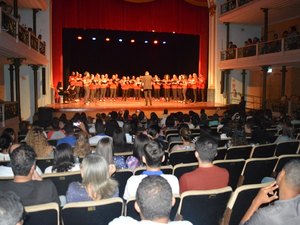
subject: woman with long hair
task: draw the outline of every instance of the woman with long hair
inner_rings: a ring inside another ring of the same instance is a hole
[[[195,150],[195,144],[191,142],[192,133],[188,126],[189,125],[183,124],[179,131],[179,133],[180,137],[183,143],[182,144],[178,144],[173,147],[170,152],[172,152],[182,150]]]
[[[89,154],[91,153],[90,145],[89,142],[87,134],[84,132],[80,131],[77,135],[77,139],[76,143],[74,147],[74,156],[79,157],[84,157]]]
[[[110,175],[108,164],[105,158],[97,154],[93,153],[93,154],[88,155],[83,159],[82,164],[81,171],[82,179],[82,183],[76,182],[72,182],[69,186],[66,195],[66,199],[67,203],[72,202],[89,201],[105,199],[113,197],[118,197],[119,193],[118,188],[118,182],[111,178],[111,173]]]

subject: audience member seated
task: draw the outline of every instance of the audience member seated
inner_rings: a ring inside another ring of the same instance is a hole
[[[77,141],[75,135],[74,137],[74,133],[73,124],[70,122],[66,122],[64,127],[65,135],[66,135],[65,137],[60,139],[57,141],[57,145],[64,143],[66,143],[72,146],[73,147],[75,146],[76,142]]]
[[[67,203],[72,202],[90,201],[104,199],[114,197],[118,197],[118,183],[109,176],[113,173],[109,169],[108,164],[105,159],[105,158],[97,154],[93,153],[88,155],[83,159],[82,164],[81,172],[82,178],[82,183],[76,182],[72,182],[69,186],[66,195],[66,199]]]
[[[34,150],[28,145],[20,145],[10,154],[11,160],[11,165],[14,175],[14,179],[11,181],[2,181],[0,187],[0,191],[7,192],[5,191],[10,191],[14,192],[20,197],[22,202],[25,206],[39,204],[53,202],[57,202],[59,205],[59,200],[56,188],[53,183],[49,180],[42,180],[40,176],[36,173],[35,166],[35,162],[36,154]]]
[[[0,161],[9,161],[9,149],[12,144],[12,139],[10,135],[6,134],[2,134],[0,137]]]
[[[146,135],[142,133],[139,133],[139,134],[135,136],[135,138],[133,146],[133,156],[131,156],[127,157],[126,162],[127,168],[134,170],[138,167],[143,166],[142,156],[144,155],[144,146],[150,142],[150,138]]]
[[[154,140],[158,142],[163,149],[167,149],[168,145],[169,144],[165,141],[163,136],[161,136],[161,130],[159,126],[157,125],[151,125],[146,131],[146,133],[152,141],[153,140]]]
[[[105,125],[103,124],[103,120],[101,119],[97,119],[95,124],[95,128],[96,134],[95,136],[89,138],[89,142],[90,146],[96,146],[100,140],[104,137],[108,137],[109,136],[105,134]]]
[[[274,143],[278,143],[294,140],[294,134],[292,124],[291,126],[290,122],[285,122],[281,124],[281,133],[277,138]]]
[[[50,140],[57,140],[65,137],[65,135],[64,131],[60,129],[59,124],[59,119],[57,118],[53,118],[52,120],[51,127],[52,125],[52,130],[50,130],[47,134],[47,139]]]
[[[91,153],[91,149],[89,143],[88,137],[86,133],[81,131],[77,134],[77,140],[74,149],[74,156],[76,157],[80,157],[82,158]]]
[[[227,186],[229,181],[229,174],[227,170],[219,167],[212,164],[212,162],[215,157],[217,153],[217,143],[211,138],[203,136],[199,138],[195,144],[195,155],[198,161],[198,168],[191,172],[185,174],[181,176],[180,181],[180,192],[182,193],[186,191],[195,190],[205,190],[222,188]]]
[[[22,225],[24,222],[23,218],[24,214],[24,208],[18,196],[12,192],[8,192],[4,193],[0,192],[0,224],[3,225]]]
[[[12,141],[11,140],[12,144],[14,143],[17,143],[18,142],[16,136],[16,134],[13,128],[5,128],[2,133],[2,134],[6,134],[10,136]]]
[[[298,225],[300,220],[300,160],[292,160],[286,164],[278,176],[277,181],[273,183],[266,187],[262,188],[252,202],[248,210],[242,219],[240,225],[258,225],[265,224],[280,225],[284,224],[293,225]],[[272,203],[270,202],[274,202],[268,206],[261,208],[260,207],[265,204]]]
[[[108,137],[103,137],[98,143],[96,147],[96,148],[95,152],[105,158],[109,166],[109,170],[113,173],[116,171],[116,166],[113,157],[113,143],[112,138]]]
[[[180,128],[179,133],[181,139],[183,143],[181,144],[175,145],[171,150],[171,152],[183,150],[195,150],[195,144],[191,142],[191,136],[192,134],[189,128],[185,125]]]
[[[171,186],[174,194],[179,194],[179,185],[178,180],[174,175],[164,174],[163,173],[160,168],[161,164],[164,160],[164,153],[162,149],[159,144],[155,141],[152,141],[145,145],[144,151],[144,155],[142,157],[143,162],[146,164],[146,171],[145,171],[140,175],[135,175],[130,177],[127,181],[123,197],[126,200],[131,197],[134,197],[139,184],[145,177],[150,176],[161,176],[167,180]]]
[[[26,144],[27,144],[33,148],[36,153],[37,157],[52,157],[53,155],[53,147],[47,142],[47,138],[43,128],[35,126],[33,126],[28,132],[26,137],[25,140]]]
[[[201,109],[200,114],[200,121],[202,124],[206,124],[208,119],[208,117],[205,111],[205,109]]]
[[[62,143],[56,147],[56,149],[54,152],[54,162],[53,166],[50,166],[45,169],[45,173],[68,172],[69,171],[79,171],[80,169],[80,164],[75,162],[73,151],[72,147],[68,144],[66,143]]]
[[[123,225],[146,224],[160,225],[162,224],[185,225],[193,225],[187,221],[178,221],[170,222],[169,219],[172,207],[175,203],[175,200],[172,194],[172,188],[166,179],[160,176],[148,176],[142,180],[138,187],[137,191],[136,196],[135,208],[140,215],[142,221],[137,221],[130,217],[124,217],[122,216],[113,220],[109,225]]]
[[[131,144],[126,143],[125,139],[125,135],[122,129],[123,128],[118,128],[114,130],[113,135],[113,151],[114,153],[123,152],[131,152],[132,150],[133,145]]]

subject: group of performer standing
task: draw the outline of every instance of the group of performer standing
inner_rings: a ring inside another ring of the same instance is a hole
[[[72,100],[79,101],[80,97],[84,99],[84,103],[109,100],[114,101],[120,96],[122,96],[122,100],[126,101],[128,97],[132,97],[136,100],[140,100],[143,94],[146,100],[146,106],[148,103],[152,104],[151,97],[152,99],[152,92],[155,100],[159,100],[162,96],[166,102],[172,100],[184,103],[191,101],[195,102],[200,101],[204,101],[205,97],[205,80],[202,74],[199,74],[199,76],[195,73],[187,75],[183,74],[177,76],[175,73],[172,77],[167,73],[162,79],[157,75],[151,76],[147,70],[143,76],[122,76],[120,79],[118,74],[114,74],[110,77],[106,74],[101,74],[97,73],[94,75],[86,71],[83,75],[78,72],[73,72],[69,77],[69,85],[67,89],[67,93]]]

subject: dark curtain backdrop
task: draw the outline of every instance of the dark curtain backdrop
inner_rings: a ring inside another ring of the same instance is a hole
[[[62,32],[63,28],[103,29],[116,30],[140,31],[173,32],[187,34],[193,34],[200,35],[199,52],[199,71],[207,77],[208,51],[208,9],[204,7],[198,7],[181,0],[158,0],[147,3],[132,3],[121,0],[52,0],[52,57],[53,85],[55,86],[57,82],[63,80],[63,66],[62,43]]]

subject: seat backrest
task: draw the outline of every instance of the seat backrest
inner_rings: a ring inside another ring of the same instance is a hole
[[[243,180],[239,183],[243,185],[250,184],[254,184],[261,183],[262,179],[265,177],[270,177],[277,162],[277,157],[271,157],[267,158],[263,158],[251,159],[246,160],[246,162],[241,175]]]
[[[181,141],[173,141],[171,142],[167,142],[169,143],[168,146],[168,147],[166,151],[169,152],[170,152],[172,148],[176,145],[181,145],[184,143]]]
[[[48,157],[44,157],[46,158],[36,158],[36,166],[37,166],[42,170],[40,171],[44,172],[46,168],[53,165],[53,160],[55,159]]]
[[[262,183],[264,184],[259,184],[245,185],[238,187],[231,196],[229,202],[228,201],[226,212],[224,216],[224,221],[223,225],[239,225],[240,222],[242,218],[250,206],[252,201],[255,197],[260,189],[261,188],[266,186],[270,184],[268,183]]]
[[[135,210],[134,203],[135,205],[135,198],[129,198],[126,203],[125,211],[124,215],[127,216],[129,216],[139,221],[141,220],[139,213]],[[177,214],[178,209],[180,202],[180,196],[178,195],[174,195],[175,201],[175,203],[171,210],[170,216],[170,220],[173,221],[175,218]]]
[[[252,146],[250,145],[245,145],[243,146],[237,146],[228,148],[227,153],[225,159],[246,159],[250,158],[250,155],[252,150]]]
[[[62,210],[62,219],[64,225],[106,225],[115,218],[119,217],[123,214],[123,210],[124,204],[122,198],[116,197],[118,198],[113,198],[96,201],[79,202],[66,204]]]
[[[287,162],[293,159],[300,159],[300,154],[292,154],[288,155],[282,155],[278,157],[278,160],[273,170],[273,177],[277,177],[277,176]]]
[[[195,150],[185,151],[187,150],[181,150],[183,151],[178,151],[170,153],[169,158],[169,164],[173,166],[175,166],[177,164],[184,163],[188,163],[197,162],[197,160],[195,156]]]
[[[225,188],[209,190],[205,191],[189,191],[182,193],[178,212],[182,215],[184,220],[188,220],[193,224],[218,225],[221,220],[223,216],[228,201],[231,195],[232,191],[231,187],[225,187]]]
[[[167,165],[165,166],[161,166],[161,170],[163,173],[164,174],[172,174],[173,172],[173,167],[171,165]],[[139,175],[143,173],[146,169],[146,167],[139,167],[134,170],[134,175]]]
[[[178,164],[174,166],[173,171],[173,175],[175,175],[178,179],[179,180],[182,175],[186,173],[190,172],[194,170],[198,167],[198,162],[193,163],[179,164]]]
[[[282,142],[277,144],[276,153],[275,151],[275,156],[285,155],[290,154],[294,154],[298,153],[299,145],[300,142],[298,141],[288,141],[286,142]]]
[[[123,196],[125,188],[127,181],[133,174],[133,172],[131,170],[127,169],[120,169],[122,170],[117,170],[113,175],[112,177],[116,180],[118,181],[119,185],[119,196]]]
[[[251,158],[261,158],[272,157],[274,156],[277,145],[273,143],[274,144],[266,144],[258,145],[254,147],[251,153]]]
[[[39,224],[48,225],[59,225],[60,223],[60,219],[59,206],[58,204],[53,202],[54,203],[38,204],[40,205],[26,206],[25,209],[26,213],[27,213],[24,225],[41,225]]]
[[[81,180],[82,180],[80,171],[75,171],[77,172],[70,172],[52,173],[42,175],[43,179],[49,179],[53,182],[57,189],[58,195],[66,195],[66,193],[68,189],[69,184],[76,181],[81,182]]]
[[[239,179],[245,164],[245,160],[243,159],[234,159],[230,160],[219,160],[213,161],[213,164],[222,168],[226,168],[229,173],[229,184],[228,184],[234,191],[236,187],[237,187]]]
[[[227,152],[227,148],[225,147],[218,147],[217,151],[217,155],[215,156],[214,160],[224,160]]]

